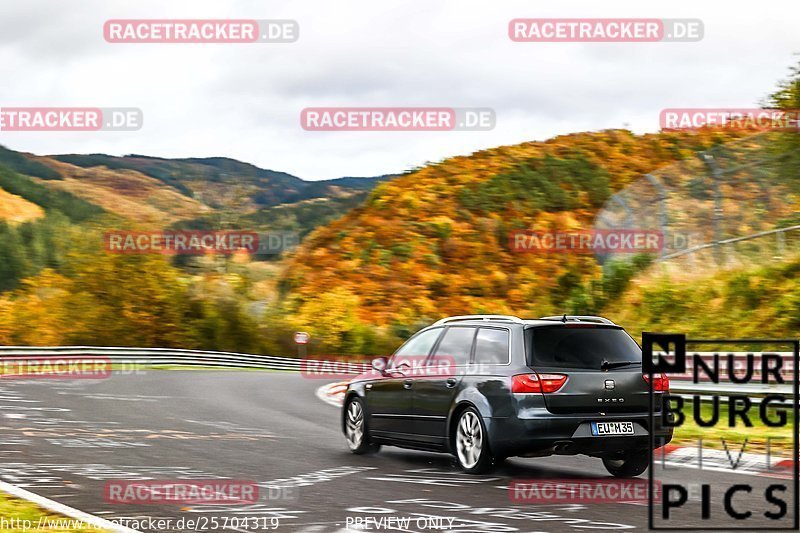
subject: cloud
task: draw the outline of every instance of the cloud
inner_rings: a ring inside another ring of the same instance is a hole
[[[542,139],[571,131],[629,126],[636,131],[656,131],[659,111],[666,107],[753,106],[770,91],[794,61],[796,1],[764,1],[758,11],[747,5],[704,3],[682,0],[660,5],[623,0],[603,3],[511,0],[498,4],[470,0],[426,2],[421,0],[268,2],[200,0],[141,1],[129,4],[93,1],[76,4],[53,0],[32,0],[0,6],[0,105],[57,105],[134,106],[144,110],[145,127],[137,132],[61,133],[0,133],[0,142],[13,148],[41,153],[85,152],[140,153],[168,157],[224,155],[310,179],[388,173],[492,146]],[[102,24],[109,18],[219,18],[298,19],[301,39],[294,44],[204,45],[110,45],[102,39]],[[505,31],[509,20],[518,17],[691,17],[705,20],[705,39],[699,43],[543,44],[510,42]],[[493,107],[497,113],[497,127],[491,132],[305,132],[298,124],[301,108],[313,106],[406,106]]]

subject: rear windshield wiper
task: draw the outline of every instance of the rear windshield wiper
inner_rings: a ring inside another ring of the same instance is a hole
[[[601,364],[601,370],[606,370],[619,367],[630,365],[641,365],[641,361],[624,361],[610,362],[604,359]]]

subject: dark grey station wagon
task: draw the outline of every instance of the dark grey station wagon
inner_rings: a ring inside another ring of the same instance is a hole
[[[653,417],[657,427],[649,428],[649,390],[652,385],[655,396],[668,393],[669,384],[666,375],[657,375],[651,385],[642,371],[642,350],[623,328],[604,318],[592,316],[564,316],[527,320],[505,315],[472,315],[445,318],[415,334],[390,357],[373,360],[373,372],[355,378],[347,388],[342,414],[342,427],[350,450],[357,455],[376,451],[383,445],[451,453],[465,472],[482,473],[509,456],[535,457],[582,454],[601,458],[607,470],[615,476],[627,477],[641,474],[648,466],[649,431],[653,430],[659,446],[672,440],[672,428],[660,426],[660,416]],[[661,405],[657,396],[653,405]]]

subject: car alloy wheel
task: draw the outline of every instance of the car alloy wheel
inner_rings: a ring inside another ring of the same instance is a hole
[[[360,402],[355,400],[350,402],[347,409],[346,430],[346,437],[349,448],[353,451],[358,450],[362,445],[364,437],[364,413]]]
[[[344,431],[348,446],[351,452],[357,455],[371,454],[380,450],[380,444],[374,443],[371,440],[365,406],[363,400],[358,397],[353,397],[344,405]]]
[[[482,458],[484,439],[481,424],[476,413],[471,410],[467,410],[462,415],[458,424],[458,429],[456,439],[457,452],[460,463],[466,469],[470,469],[475,468]]]

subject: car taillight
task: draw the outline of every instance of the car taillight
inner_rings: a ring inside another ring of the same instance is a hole
[[[653,375],[653,390],[661,392],[669,392],[669,380],[667,375],[662,373]],[[643,379],[649,384],[649,375],[643,375]]]
[[[512,393],[550,393],[558,391],[566,381],[568,375],[558,374],[542,374],[533,373],[527,374],[514,375],[512,378]]]

